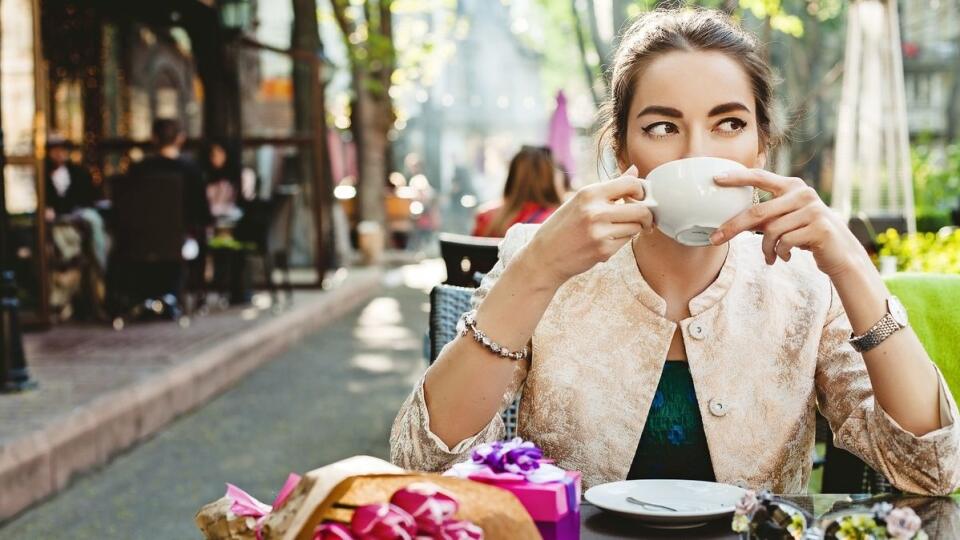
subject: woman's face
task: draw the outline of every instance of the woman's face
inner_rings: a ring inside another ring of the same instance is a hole
[[[722,52],[670,52],[659,56],[648,65],[637,80],[634,96],[630,106],[624,152],[618,159],[622,171],[635,164],[640,177],[644,177],[658,165],[682,158],[702,156],[721,157],[739,162],[750,168],[764,166],[764,156],[760,148],[753,91],[748,75],[738,62]]]
[[[226,154],[224,150],[221,146],[217,145],[213,145],[210,149],[210,162],[213,167],[218,168],[223,167],[226,162]]]

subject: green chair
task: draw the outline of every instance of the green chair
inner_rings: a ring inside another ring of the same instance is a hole
[[[898,273],[884,279],[892,294],[896,295],[907,309],[911,325],[931,358],[942,372],[955,399],[960,398],[960,330],[960,275],[952,274]]]
[[[891,293],[897,296],[908,310],[911,325],[931,358],[941,370],[953,395],[956,399],[960,390],[960,308],[960,275],[916,273],[899,273],[884,278]],[[852,493],[857,492],[878,493],[896,491],[880,473],[867,466],[858,458],[845,451],[834,447],[829,437],[818,437],[818,442],[826,442],[822,491],[826,493]]]

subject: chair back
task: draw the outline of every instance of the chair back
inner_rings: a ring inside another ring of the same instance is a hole
[[[183,212],[183,179],[179,174],[142,172],[136,174],[118,177],[112,185],[114,245],[115,254],[124,260],[141,262],[180,261],[186,231]]]
[[[430,348],[430,356],[429,361],[431,365],[437,358],[442,348],[456,337],[456,325],[462,314],[470,310],[470,302],[474,290],[469,288],[449,285],[438,285],[433,288],[430,294],[429,334]]]
[[[474,287],[478,285],[476,276],[488,273],[496,263],[499,257],[498,246],[502,239],[469,236],[446,233],[440,233],[439,238],[441,255],[444,261],[447,273],[445,284],[463,287]]]
[[[429,363],[432,364],[438,357],[443,347],[454,339],[457,335],[456,325],[462,315],[471,309],[471,300],[474,290],[470,288],[442,284],[434,287],[430,293],[429,340]],[[520,399],[518,396],[501,414],[506,429],[504,440],[509,440],[516,436],[517,430],[517,417]]]
[[[885,277],[885,282],[891,293],[897,296],[907,309],[911,326],[933,362],[939,367],[955,399],[960,399],[960,336],[960,312],[957,308],[960,303],[960,275],[923,273],[899,273]]]
[[[848,226],[850,230],[860,243],[868,252],[873,253],[877,252],[876,236],[890,228],[896,229],[900,233],[906,232],[907,228],[906,220],[903,216],[890,214],[880,214],[869,216],[853,216],[849,219]]]

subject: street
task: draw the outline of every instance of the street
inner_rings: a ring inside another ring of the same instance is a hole
[[[161,539],[202,538],[192,520],[199,507],[222,496],[229,481],[269,504],[290,472],[302,473],[351,455],[366,454],[388,459],[390,425],[401,403],[424,368],[423,337],[426,329],[428,297],[423,290],[436,278],[436,266],[427,263],[388,272],[383,295],[290,348],[287,352],[200,409],[179,419],[160,434],[96,471],[82,476],[65,490],[0,527],[0,539]]]

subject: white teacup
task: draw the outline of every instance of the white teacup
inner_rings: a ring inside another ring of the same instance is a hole
[[[711,157],[694,157],[664,163],[652,170],[642,182],[645,192],[644,200],[635,202],[651,208],[658,228],[665,234],[680,243],[689,246],[710,246],[709,236],[723,223],[751,206],[753,201],[753,188],[717,186],[713,176],[730,171],[747,169],[744,165],[727,159]]]

